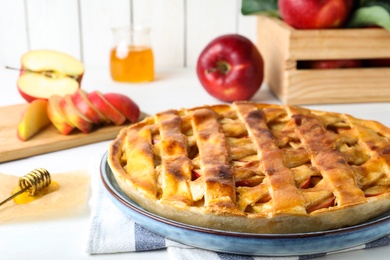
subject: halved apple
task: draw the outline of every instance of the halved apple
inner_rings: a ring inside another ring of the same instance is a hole
[[[28,107],[24,112],[20,121],[18,125],[17,132],[17,138],[22,141],[26,141],[32,137],[36,134],[41,130],[51,124],[46,111],[47,105],[47,101],[38,99],[30,103]]]
[[[37,99],[47,99],[54,95],[60,95],[73,94],[79,88],[79,84],[76,80],[68,78],[56,79],[46,77],[38,74],[32,73],[28,73],[20,76],[18,80],[18,89],[21,95],[27,102],[31,102]]]
[[[59,105],[62,111],[67,119],[71,124],[74,127],[78,129],[82,132],[84,133],[88,133],[92,131],[93,127],[93,122],[90,120],[76,108],[71,98],[71,95],[68,94],[61,98]]]
[[[87,92],[81,89],[79,89],[71,96],[73,102],[78,110],[83,114],[90,120],[95,124],[109,124],[110,120],[94,106],[88,98],[87,96],[88,94]]]
[[[53,95],[58,95],[62,96],[73,93],[80,87],[80,83],[84,72],[84,65],[77,59],[67,54],[61,52],[49,50],[34,50],[28,52],[21,57],[21,73],[17,82],[18,89],[23,98],[28,102],[30,102],[36,99],[47,99]]]
[[[61,134],[67,135],[68,134],[74,129],[74,127],[70,121],[67,118],[63,112],[60,106],[60,104],[62,97],[57,95],[54,95],[49,98],[47,105],[47,114],[51,122]]]
[[[95,107],[116,125],[121,125],[126,121],[126,117],[115,108],[103,95],[103,94],[98,91],[93,91],[87,95],[88,98]]]
[[[106,93],[102,95],[104,96],[104,98],[109,102],[132,123],[137,122],[139,118],[140,114],[140,110],[138,106],[132,99],[125,95],[117,93]]]

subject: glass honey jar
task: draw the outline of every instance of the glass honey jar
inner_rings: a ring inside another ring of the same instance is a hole
[[[154,77],[154,57],[150,42],[150,28],[138,26],[131,26],[129,27],[123,27],[113,28],[114,44],[110,54],[110,70],[111,76],[114,81],[136,83],[153,81]]]

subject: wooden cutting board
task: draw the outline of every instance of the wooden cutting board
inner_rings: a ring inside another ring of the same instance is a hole
[[[70,135],[61,135],[56,128],[52,124],[27,141],[24,142],[19,140],[16,135],[17,131],[17,126],[24,110],[27,108],[28,104],[25,104],[19,104],[10,106],[0,107],[0,163],[31,156],[65,149],[84,145],[101,141],[110,140],[115,138],[121,129],[127,125],[116,126],[114,125],[109,125],[95,129],[92,133],[85,134],[75,129]]]

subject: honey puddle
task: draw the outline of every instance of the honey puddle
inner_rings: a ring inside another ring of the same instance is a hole
[[[29,190],[27,190],[19,195],[17,196],[13,199],[16,204],[26,204],[38,199],[39,199],[45,195],[57,191],[60,187],[58,183],[53,181],[48,186],[36,192],[33,196],[31,195]],[[17,186],[12,190],[12,194],[14,194],[20,191],[22,189],[18,186]]]

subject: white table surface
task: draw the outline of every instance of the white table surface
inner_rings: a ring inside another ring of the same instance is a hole
[[[86,207],[81,213],[64,218],[40,221],[6,224],[0,225],[0,259],[108,259],[155,259],[164,260],[170,258],[166,250],[159,250],[150,252],[101,255],[90,255],[85,252],[90,212],[90,208]],[[128,95],[138,103],[142,111],[151,114],[167,109],[173,108],[190,107],[206,104],[221,103],[205,92],[199,83],[194,69],[156,69],[156,81],[150,83],[133,85],[116,83],[112,81],[107,70],[96,68],[87,69],[82,82],[82,88],[88,91],[99,90],[105,93],[110,92],[116,92]],[[37,167],[44,167],[53,172],[63,172],[82,169],[86,167],[86,158],[102,155],[107,149],[109,141],[93,144],[4,163],[0,164],[0,172],[19,176],[27,173]],[[372,103],[365,104],[315,105],[310,108],[348,113],[357,117],[374,119],[390,126],[390,103]],[[0,106],[24,103],[16,88],[17,72],[6,70],[1,67],[0,72]],[[323,257],[317,259],[389,259],[390,253],[390,246],[338,254]],[[253,99],[259,102],[280,103],[264,85]],[[99,160],[91,162],[99,168]]]

